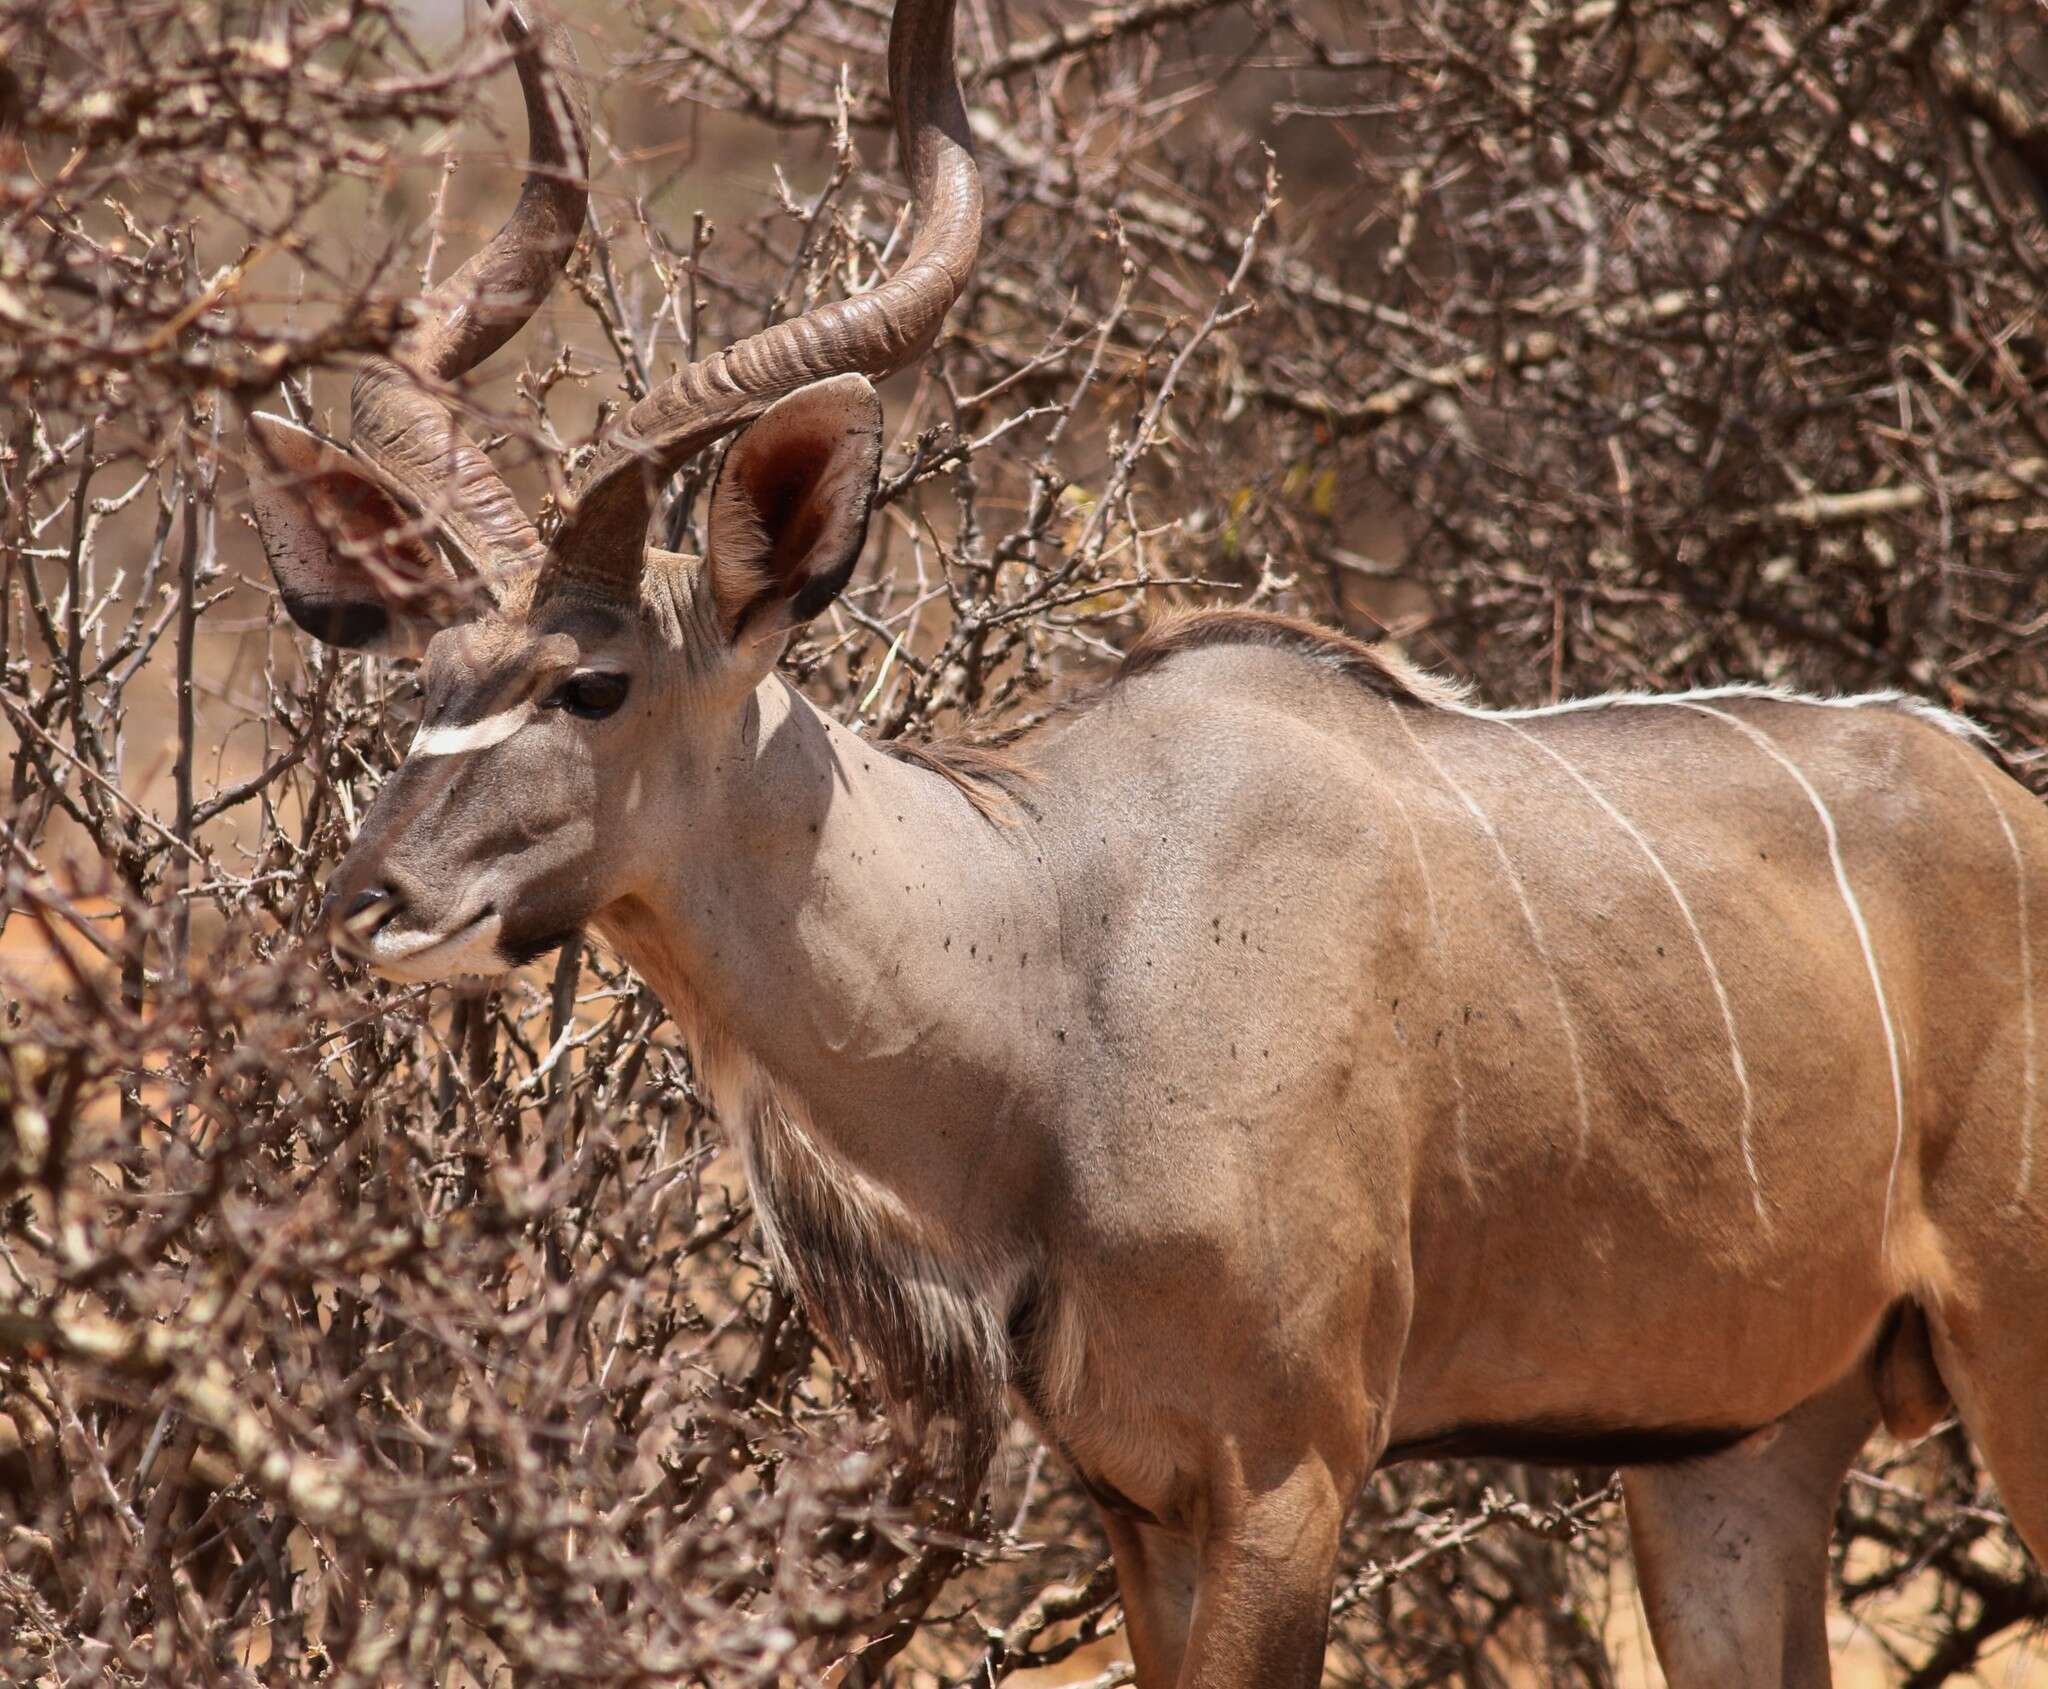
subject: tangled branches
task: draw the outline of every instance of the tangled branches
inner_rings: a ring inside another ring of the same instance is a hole
[[[997,1682],[1040,1668],[1116,1683],[1120,1613],[1087,1502],[1020,1428],[970,1530],[939,1531],[865,1380],[841,1370],[764,1270],[739,1174],[657,1002],[595,950],[476,995],[367,986],[306,946],[320,885],[408,734],[412,682],[402,666],[313,655],[279,631],[232,449],[245,405],[335,416],[355,353],[389,345],[422,278],[443,276],[496,218],[517,165],[504,45],[481,11],[451,40],[377,0],[268,4],[0,0],[0,706],[6,725],[0,1058],[0,1676],[39,1683]],[[990,198],[985,257],[924,372],[893,384],[877,539],[859,580],[788,658],[810,693],[878,739],[1010,728],[1052,707],[1166,603],[1243,600],[1388,632],[1501,701],[1732,679],[1910,691],[1977,714],[2036,774],[2048,745],[2048,432],[2043,431],[2041,38],[2019,4],[1849,0],[1822,8],[1633,0],[1344,7],[1252,0],[1134,0],[1090,15],[967,6],[960,47]],[[603,80],[591,223],[540,326],[462,390],[473,433],[536,501],[577,465],[603,420],[687,357],[886,271],[905,236],[880,87],[884,9],[864,0],[716,12],[690,0],[592,1],[570,16]],[[1634,1637],[1613,1489],[1601,1478],[1417,1466],[1380,1479],[1349,1540],[1331,1671],[1358,1683],[1614,1683]],[[1955,1680],[2022,1644],[2048,1604],[1957,1431],[1871,1456],[1840,1505],[1844,1651],[1914,1685]],[[671,489],[667,540],[694,547],[708,463]]]

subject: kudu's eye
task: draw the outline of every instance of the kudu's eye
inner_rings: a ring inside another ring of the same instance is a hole
[[[615,713],[624,702],[629,686],[628,676],[596,670],[571,675],[544,701],[543,708],[558,708],[582,719],[601,719]]]

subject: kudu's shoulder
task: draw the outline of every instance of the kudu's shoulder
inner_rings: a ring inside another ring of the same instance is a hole
[[[1408,801],[1465,810],[1493,795],[1575,816],[1588,798],[1640,792],[1645,802],[1691,807],[1709,832],[1720,815],[1778,810],[1804,815],[1817,802],[1848,826],[1939,831],[1961,806],[1976,814],[1990,790],[1999,809],[2040,810],[2022,787],[1999,768],[1989,734],[1966,718],[1898,692],[1828,697],[1757,685],[1595,696],[1532,709],[1486,709],[1461,684],[1424,672],[1394,651],[1303,620],[1234,609],[1179,615],[1156,624],[1134,645],[1109,685],[1036,746],[1019,747],[1047,774],[1046,787],[1068,784],[1092,822],[1104,800],[1166,819],[1216,812],[1238,822],[1255,816],[1268,839],[1277,815],[1358,824]],[[2048,816],[2015,823],[2048,845]]]
[[[1446,707],[1461,704],[1467,693],[1462,684],[1420,669],[1388,644],[1369,644],[1338,630],[1302,618],[1228,607],[1172,614],[1153,623],[1128,650],[1112,684],[1120,684],[1157,671],[1173,659],[1198,651],[1224,651],[1255,658],[1244,670],[1246,679],[1256,679],[1259,653],[1275,654],[1321,679],[1333,679],[1400,703]]]
[[[1902,755],[1912,744],[1993,751],[1991,733],[1967,717],[1906,693],[1884,690],[1851,695],[1808,694],[1778,685],[1737,684],[1667,692],[1625,691],[1581,697],[1533,708],[1487,708],[1459,680],[1429,672],[1386,643],[1372,644],[1305,618],[1234,608],[1174,613],[1152,624],[1128,650],[1111,683],[1113,689],[1177,665],[1180,680],[1229,700],[1260,692],[1281,703],[1292,686],[1306,682],[1342,701],[1346,688],[1410,707],[1434,731],[1475,736],[1490,724],[1519,723],[1625,733],[1645,743],[1698,728],[1700,718],[1741,724],[1768,715],[1800,742],[1824,741]],[[1184,658],[1196,652],[1216,653],[1221,661],[1201,673],[1187,673]]]
[[[1360,786],[1443,788],[1465,770],[1482,786],[1570,787],[1580,766],[1706,793],[1781,784],[1795,801],[1803,780],[1852,802],[1860,796],[1892,811],[1933,806],[1990,778],[2018,799],[2024,791],[1998,771],[1989,734],[1966,718],[1899,692],[1823,697],[1771,686],[1737,685],[1667,693],[1615,693],[1525,709],[1483,707],[1461,683],[1422,670],[1396,651],[1299,618],[1228,608],[1175,615],[1154,624],[1135,642],[1107,686],[1014,749],[1016,761],[1061,784],[1089,790],[1107,780],[1121,801],[1175,804],[1203,792],[1215,801],[1321,784],[1331,802],[1356,803]]]

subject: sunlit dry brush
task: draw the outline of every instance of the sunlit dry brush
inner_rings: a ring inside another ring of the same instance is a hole
[[[974,1517],[943,1526],[868,1377],[833,1358],[770,1270],[723,1126],[652,994],[596,945],[477,993],[364,985],[307,944],[326,878],[412,737],[413,673],[402,663],[300,654],[268,585],[235,442],[260,407],[343,444],[356,363],[403,346],[409,304],[483,246],[518,192],[528,121],[501,18],[383,7],[0,2],[0,711],[7,718],[0,954],[0,1677],[34,1683],[811,1681],[858,1649],[910,1681],[997,1683],[1041,1662],[1103,1673],[1123,1623],[1101,1541],[1064,1464],[1013,1429]],[[964,8],[957,56],[986,199],[982,256],[918,370],[888,381],[872,544],[783,666],[836,720],[898,745],[1019,730],[1111,672],[1155,608],[1223,603],[1311,613],[1476,683],[1493,704],[1747,680],[1843,694],[1895,688],[1985,721],[2034,785],[2048,720],[2040,25],[2020,4],[1326,6],[1135,0],[1104,11]],[[914,231],[886,105],[883,7],[839,0],[791,15],[589,0],[563,19],[598,88],[587,133],[590,193],[557,292],[518,341],[444,394],[545,537],[606,425],[691,359],[888,274]],[[1345,1683],[1608,1683],[1629,1597],[1609,1576],[1620,1505],[1605,1479],[1455,1464],[1399,1468],[1345,1524],[1330,1671]],[[1837,1586],[1867,1627],[1848,1651],[1918,1685],[2006,1671],[2048,1603],[1959,1429],[1856,1471],[1837,1516]],[[660,486],[660,541],[701,551],[713,455]]]

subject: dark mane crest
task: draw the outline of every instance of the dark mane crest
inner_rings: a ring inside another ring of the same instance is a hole
[[[880,748],[891,757],[935,773],[955,786],[987,821],[1006,825],[1015,818],[1011,806],[1021,801],[1022,792],[1036,774],[1000,744],[949,738],[914,742],[899,739],[880,743]]]
[[[1294,654],[1395,702],[1430,707],[1454,706],[1464,698],[1464,689],[1456,683],[1428,674],[1388,647],[1372,645],[1303,618],[1237,608],[1218,608],[1174,613],[1149,626],[1127,652],[1112,684],[1121,683],[1160,666],[1178,653],[1217,646],[1252,646]]]

